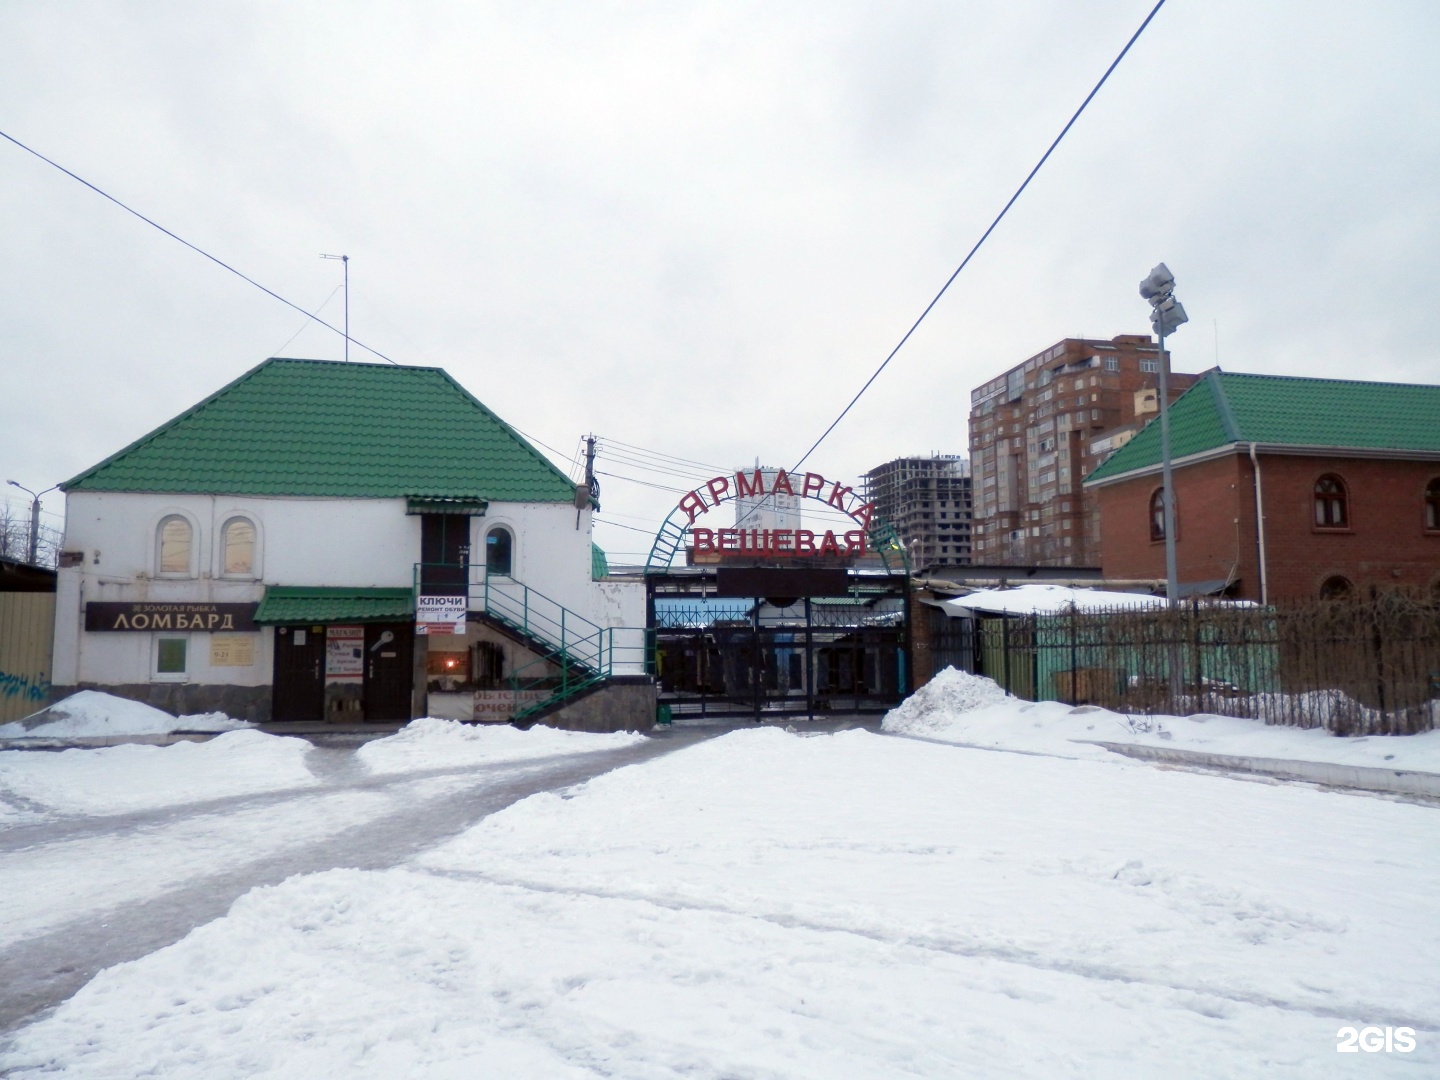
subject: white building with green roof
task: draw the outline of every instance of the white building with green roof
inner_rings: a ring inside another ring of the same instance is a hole
[[[401,720],[427,713],[499,720],[563,707],[643,667],[644,587],[603,580],[605,559],[592,542],[589,496],[442,369],[274,358],[264,362],[160,427],[65,483],[67,525],[57,601],[53,694],[94,687],[184,714],[217,709],[253,720]]]

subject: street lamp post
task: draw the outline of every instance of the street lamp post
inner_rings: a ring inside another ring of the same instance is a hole
[[[32,496],[30,530],[28,550],[28,561],[32,566],[37,564],[40,499],[44,494],[57,489],[59,485],[48,488],[37,494],[12,479],[6,482]]]
[[[1168,603],[1173,607],[1179,602],[1176,560],[1175,511],[1168,409],[1168,376],[1169,362],[1165,347],[1165,337],[1189,319],[1183,307],[1173,296],[1175,278],[1162,262],[1140,283],[1139,292],[1152,306],[1151,323],[1158,337],[1159,413],[1161,437],[1162,477],[1162,501],[1167,583],[1166,592]]]

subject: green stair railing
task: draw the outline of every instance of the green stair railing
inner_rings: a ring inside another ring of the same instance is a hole
[[[416,593],[438,594],[453,587],[455,596],[464,591],[469,610],[479,610],[527,639],[537,657],[507,676],[507,684],[514,695],[512,719],[520,719],[572,697],[610,677],[614,663],[614,629],[601,626],[516,579],[483,573],[483,568],[416,563],[414,578]],[[545,693],[537,700],[536,691]]]
[[[519,720],[572,699],[592,687],[605,681],[613,669],[613,630],[601,627],[593,639],[575,640],[571,645],[586,655],[599,657],[598,664],[576,663],[571,649],[556,649],[513,671],[506,679],[514,700],[512,721]]]

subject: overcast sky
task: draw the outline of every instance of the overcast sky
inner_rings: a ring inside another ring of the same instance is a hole
[[[442,366],[506,420],[568,456],[584,433],[706,463],[791,465],[842,408],[937,291],[1147,12],[1153,0],[953,0],[947,3],[267,3],[11,2],[0,7],[0,127],[307,309],[322,304],[341,278],[321,251],[351,255],[351,335],[403,363]],[[1440,218],[1440,5],[1430,0],[1170,0],[1041,174],[890,368],[808,465],[847,482],[895,455],[966,450],[969,389],[1062,338],[1148,331],[1136,284],[1156,261],[1168,262],[1192,321],[1172,341],[1175,367],[1434,382]],[[0,324],[6,391],[0,398],[0,470],[36,490],[70,478],[271,355],[340,359],[341,341],[14,146],[0,141]],[[651,533],[677,496],[605,476],[600,543],[615,553],[648,551]],[[678,486],[681,478],[643,473],[602,450],[601,469]],[[323,315],[342,319],[339,294]]]

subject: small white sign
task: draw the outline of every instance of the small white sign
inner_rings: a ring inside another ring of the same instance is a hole
[[[422,595],[417,598],[416,621],[416,633],[423,635],[432,633],[455,634],[465,634],[467,599],[464,594],[459,595],[433,596]]]

